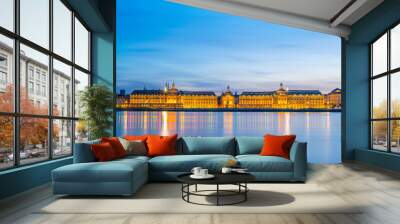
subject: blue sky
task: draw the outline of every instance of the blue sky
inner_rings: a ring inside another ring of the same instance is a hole
[[[157,89],[162,88],[166,81],[174,81],[179,89],[190,90],[208,90],[220,92],[229,84],[234,91],[264,91],[277,89],[281,81],[290,89],[319,89],[326,92],[340,86],[340,38],[333,36],[268,23],[261,21],[205,10],[160,0],[118,0],[117,5],[117,89],[125,89],[129,91],[136,89]]]

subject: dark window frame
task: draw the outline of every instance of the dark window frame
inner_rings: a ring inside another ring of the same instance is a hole
[[[52,160],[57,160],[72,156],[74,151],[76,121],[80,118],[75,116],[75,110],[73,105],[75,104],[75,68],[89,76],[89,85],[90,87],[92,78],[91,67],[92,63],[91,58],[91,51],[92,47],[91,42],[92,31],[75,10],[64,0],[58,0],[71,11],[71,18],[70,20],[72,28],[71,33],[71,59],[67,59],[53,51],[53,19],[53,0],[48,0],[49,8],[49,48],[47,49],[25,38],[20,35],[20,0],[13,0],[14,18],[14,30],[12,31],[0,26],[0,35],[13,39],[13,63],[12,74],[14,78],[14,112],[0,112],[0,116],[8,116],[13,118],[13,149],[14,157],[13,166],[4,168],[0,168],[0,172],[3,171],[45,162]],[[49,57],[48,70],[48,83],[47,90],[49,91],[48,98],[48,103],[49,109],[47,115],[29,114],[20,112],[20,55],[20,43],[48,56]],[[48,120],[48,134],[47,139],[48,143],[48,157],[40,161],[31,163],[23,164],[20,163],[20,152],[19,148],[20,134],[20,117],[39,118],[44,118]],[[53,58],[67,65],[71,66],[71,87],[72,97],[71,101],[72,108],[71,115],[68,117],[53,115]],[[52,135],[53,129],[53,120],[64,120],[71,121],[72,128],[71,139],[71,154],[60,156],[54,158],[53,153]],[[89,33],[88,48],[89,65],[87,70],[75,63],[75,18],[80,22]]]
[[[400,22],[397,22],[391,26],[369,43],[369,97],[370,101],[369,112],[369,140],[370,150],[387,152],[388,153],[399,154],[400,152],[392,152],[392,141],[391,137],[392,121],[396,121],[400,120],[400,117],[392,117],[391,93],[392,87],[391,82],[392,76],[399,72],[400,72],[400,67],[395,68],[391,69],[391,32],[395,27],[400,26]],[[385,118],[373,118],[373,81],[382,77],[386,77],[387,84],[387,103],[386,107],[387,113]],[[387,36],[387,66],[386,71],[382,73],[374,75],[373,72],[373,44],[378,40],[386,34]],[[373,127],[373,122],[377,121],[386,121],[387,128],[386,151],[381,150],[374,148]]]

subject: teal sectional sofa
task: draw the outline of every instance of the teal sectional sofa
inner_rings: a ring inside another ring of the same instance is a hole
[[[272,156],[258,156],[263,145],[263,137],[180,137],[177,142],[177,155],[152,157],[140,156],[129,156],[121,159],[105,162],[96,162],[89,145],[99,142],[95,141],[75,144],[74,163],[53,170],[52,175],[53,194],[82,195],[132,195],[143,185],[148,182],[176,181],[176,177],[181,174],[190,172],[193,167],[199,166],[208,169],[212,172],[217,172],[230,160],[236,160],[241,167],[246,169],[256,177],[256,181],[263,182],[302,182],[306,181],[307,159],[307,147],[306,143],[295,142],[291,148],[290,159]]]

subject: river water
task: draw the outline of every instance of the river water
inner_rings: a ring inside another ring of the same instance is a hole
[[[308,143],[308,160],[312,163],[340,163],[341,159],[341,112],[185,112],[163,111],[119,111],[117,114],[117,135],[120,136],[127,134],[137,135],[144,134],[155,134],[168,135],[177,133],[181,136],[262,136],[267,133],[276,134],[295,134],[298,141],[304,141]]]

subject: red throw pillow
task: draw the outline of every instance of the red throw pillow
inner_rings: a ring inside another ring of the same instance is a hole
[[[155,156],[168,155],[175,155],[176,153],[176,146],[177,134],[170,136],[164,136],[152,135],[148,136],[146,142],[147,142],[148,150],[148,156],[155,157]]]
[[[108,161],[116,159],[117,157],[115,154],[115,152],[111,144],[107,142],[103,142],[98,144],[93,144],[91,145],[91,149],[97,161],[103,162],[104,161]]]
[[[297,135],[276,136],[268,134],[264,136],[264,144],[262,149],[260,155],[265,156],[278,156],[290,159],[290,151],[291,147],[295,140],[296,136]]]
[[[126,151],[123,146],[120,142],[118,138],[116,137],[103,137],[101,140],[101,142],[109,142],[112,147],[114,151],[117,158],[125,157],[126,155]]]

